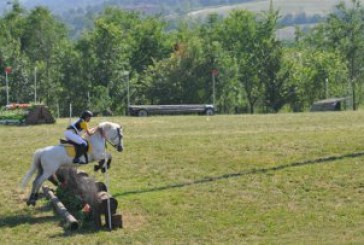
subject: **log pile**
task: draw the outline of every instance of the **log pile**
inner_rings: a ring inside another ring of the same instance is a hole
[[[101,217],[104,214],[106,227],[113,229],[116,228],[122,228],[122,217],[121,215],[116,213],[118,205],[118,203],[116,199],[112,197],[109,193],[104,191],[99,191],[98,194],[99,206],[97,211],[97,215],[95,215],[94,220],[96,227],[101,227],[102,224]],[[109,218],[109,217],[109,212],[111,216],[111,218]]]
[[[105,226],[110,229],[123,228],[122,215],[117,213],[118,202],[107,190],[106,185],[102,182],[96,182],[83,171],[82,172],[72,167],[63,167],[57,171],[57,173],[53,176],[49,180],[59,188],[70,190],[74,197],[81,200],[83,208],[82,211],[91,212],[91,218],[96,229],[100,229],[103,225],[102,216],[105,216]],[[46,187],[42,189],[49,199],[50,199],[58,214],[66,220],[66,223],[72,225],[71,229],[77,229],[80,223],[70,214],[58,198],[58,197]],[[62,206],[64,208],[56,208]]]
[[[68,227],[72,230],[75,230],[79,228],[79,223],[74,217],[65,207],[63,204],[48,186],[43,186],[43,191],[46,197],[51,201],[54,208],[57,213],[63,218],[65,222],[67,227]]]

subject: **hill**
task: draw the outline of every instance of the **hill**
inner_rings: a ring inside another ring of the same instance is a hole
[[[145,14],[158,14],[165,17],[168,21],[175,22],[179,19],[190,19],[202,20],[209,14],[215,13],[225,16],[231,11],[235,9],[246,9],[255,12],[267,11],[269,9],[271,0],[198,0],[194,1],[186,0],[182,1],[174,0],[108,0],[101,1],[97,0],[65,0],[61,1],[55,0],[18,0],[24,8],[31,9],[40,5],[49,8],[52,12],[60,17],[62,21],[69,25],[71,32],[71,36],[77,37],[85,27],[90,25],[90,19],[86,19],[86,16],[91,16],[98,13],[103,10],[105,6],[116,6],[128,10],[133,10],[141,12]],[[304,28],[322,21],[330,12],[334,11],[335,7],[341,0],[291,0],[287,2],[286,0],[272,0],[274,9],[278,9],[282,17],[281,23],[284,27],[279,31],[278,36],[282,39],[292,38],[295,25],[300,25]],[[10,10],[12,0],[0,1],[0,9],[4,11]],[[351,0],[344,0],[345,4],[350,4]],[[364,4],[364,0],[360,1]]]
[[[283,26],[277,33],[278,38],[282,40],[293,39],[295,31],[295,26],[299,25],[301,28],[305,29],[310,28],[324,19],[327,15],[335,10],[335,6],[342,1],[349,6],[350,6],[352,0],[295,0],[285,1],[287,0],[272,0],[273,8],[280,11],[281,19],[281,25]],[[271,0],[259,0],[257,1],[252,1],[230,5],[225,5],[202,8],[198,10],[192,11],[187,14],[188,18],[203,19],[208,15],[214,13],[224,16],[228,15],[231,10],[244,9],[254,12],[258,12],[269,11]],[[364,0],[360,1],[364,4]]]
[[[17,0],[28,9],[30,9],[40,5],[48,7],[53,13],[62,14],[68,11],[93,9],[97,9],[101,10],[104,6],[118,6],[125,9],[134,9],[148,13],[151,12],[157,12],[163,15],[168,15],[174,12],[178,14],[185,13],[189,16],[203,16],[215,12],[221,14],[225,14],[234,9],[247,9],[254,12],[258,12],[268,10],[271,0],[197,0],[193,1],[187,0],[182,1],[174,0],[136,0],[132,1],[128,0],[106,0],[102,1],[96,0],[65,0],[61,1],[55,0]],[[272,0],[274,8],[279,9],[282,15],[292,14],[295,15],[303,12],[309,15],[326,15],[333,10],[335,6],[342,0],[293,0],[288,1],[284,0]],[[0,1],[0,9],[7,10],[12,1],[11,0],[5,1]],[[347,4],[352,0],[343,0]]]
[[[326,15],[334,10],[335,5],[337,5],[341,0],[319,0],[321,1],[313,0],[292,0],[288,1],[284,0],[273,0],[273,7],[279,10],[282,15],[289,15],[287,14],[297,15],[301,13],[305,13],[308,15]],[[270,6],[270,0],[261,0],[257,1],[253,1],[231,5],[209,7],[188,13],[188,16],[203,16],[212,13],[216,13],[220,14],[225,15],[232,10],[237,9],[246,9],[255,12],[267,11]],[[348,4],[352,1],[350,0],[343,0]]]

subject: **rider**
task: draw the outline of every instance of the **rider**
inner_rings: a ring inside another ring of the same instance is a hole
[[[87,111],[84,111],[79,119],[70,125],[64,133],[64,135],[66,139],[75,143],[76,155],[73,161],[73,163],[85,164],[85,162],[81,162],[79,158],[85,152],[87,148],[87,144],[86,140],[80,135],[85,132],[89,135],[91,135],[95,133],[95,128],[91,129],[88,127],[88,123],[89,123],[93,114],[91,111],[85,110]],[[86,162],[87,164],[87,159]]]

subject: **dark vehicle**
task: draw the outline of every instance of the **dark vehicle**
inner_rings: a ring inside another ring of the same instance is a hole
[[[180,114],[195,113],[207,115],[213,115],[215,111],[214,106],[212,105],[200,105],[197,104],[193,105],[130,105],[128,109],[129,110],[129,114],[135,116],[144,117],[153,114]]]

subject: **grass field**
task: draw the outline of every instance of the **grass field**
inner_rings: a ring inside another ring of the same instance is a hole
[[[109,173],[111,192],[118,200],[124,223],[124,228],[110,232],[103,230],[98,232],[83,230],[71,232],[60,227],[61,219],[55,215],[46,200],[40,200],[35,208],[26,206],[24,199],[27,193],[20,192],[19,185],[22,177],[28,169],[33,151],[37,148],[56,144],[68,122],[68,119],[59,119],[55,125],[46,125],[18,127],[14,126],[0,126],[1,141],[0,146],[0,228],[1,244],[231,244],[364,244],[364,112],[341,112],[337,113],[312,113],[257,115],[175,116],[166,116],[142,118],[126,117],[105,118],[109,121],[121,123],[124,127],[124,153],[119,153],[111,149],[114,159]],[[93,164],[80,167],[99,180],[104,181],[104,174],[92,172]],[[94,118],[90,125],[96,125],[103,118]]]

